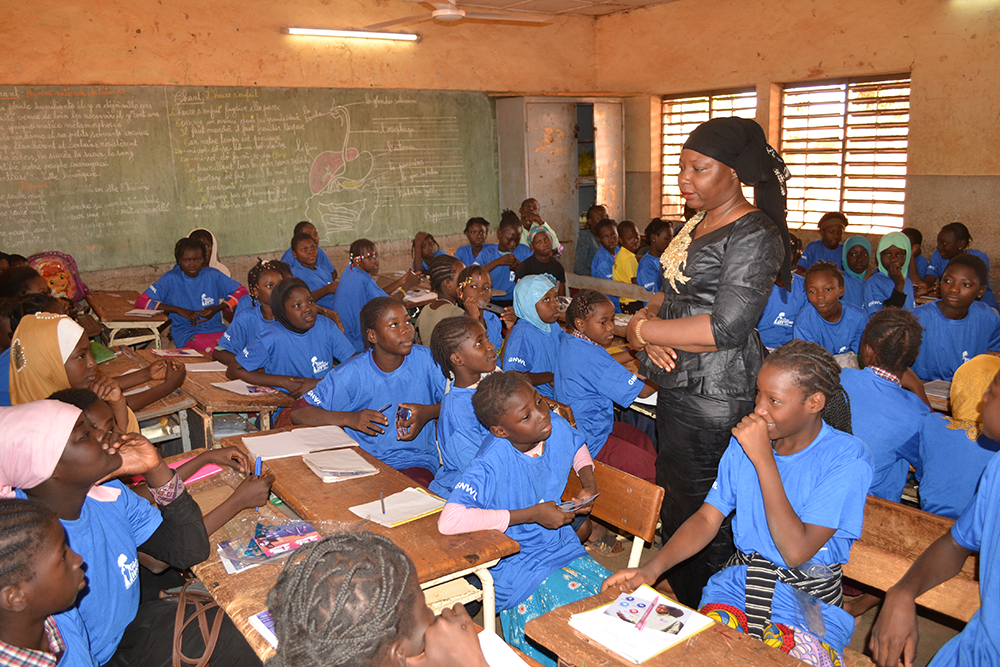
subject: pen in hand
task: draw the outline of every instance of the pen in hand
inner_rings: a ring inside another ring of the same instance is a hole
[[[650,604],[646,611],[641,618],[637,624],[636,629],[640,631],[644,629],[648,618],[650,614],[657,604],[660,596],[656,596]]]
[[[254,473],[258,478],[261,474],[262,458],[258,456],[255,460],[255,468]],[[255,507],[255,511],[259,511],[259,506]]]
[[[387,404],[381,408],[379,410],[380,413],[384,413],[387,409],[391,407],[392,403],[388,403],[390,404]]]

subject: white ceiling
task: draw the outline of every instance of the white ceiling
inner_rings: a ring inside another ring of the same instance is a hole
[[[676,0],[470,0],[466,1],[458,0],[454,3],[461,9],[480,9],[501,10],[513,13],[522,12],[537,14],[591,16],[601,16],[674,1]],[[411,0],[415,2],[421,2],[424,0]]]

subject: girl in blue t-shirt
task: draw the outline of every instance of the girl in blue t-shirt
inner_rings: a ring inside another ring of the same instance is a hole
[[[332,273],[319,264],[319,248],[318,244],[311,235],[305,232],[299,232],[294,235],[291,241],[292,252],[295,262],[290,266],[293,276],[300,279],[308,286],[316,303],[325,308],[332,309],[337,286]]]
[[[512,304],[514,287],[516,282],[516,270],[521,262],[532,255],[532,249],[528,246],[520,243],[522,228],[520,220],[514,211],[506,210],[502,213],[500,223],[496,233],[498,258],[486,266],[490,271],[494,290],[500,290],[504,294],[498,294],[492,298],[493,303],[502,306],[508,306]]]
[[[311,223],[307,221],[300,221],[293,229],[293,237],[298,234],[303,232],[310,236],[317,245],[317,255],[316,264],[317,268],[322,270],[330,275],[330,280],[335,281],[337,277],[337,270],[321,246],[320,239],[317,228]],[[288,247],[279,260],[285,263],[293,268],[297,261],[293,253],[292,247]]]
[[[387,297],[378,297],[365,304],[359,319],[364,334],[365,350],[339,366],[303,397],[302,404],[292,407],[291,420],[295,423],[315,425],[333,424],[345,427],[365,451],[425,486],[429,485],[439,465],[433,426],[424,429],[426,424],[439,416],[440,402],[444,396],[446,381],[427,347],[414,344],[414,329],[403,304]],[[394,418],[394,427],[388,424]]]
[[[850,430],[850,410],[839,382],[840,368],[830,354],[814,343],[794,340],[771,353],[758,374],[756,408],[733,429],[733,437],[719,465],[718,476],[702,507],[670,537],[662,549],[644,566],[615,573],[604,585],[631,591],[641,583],[653,584],[663,572],[697,553],[717,534],[725,518],[735,510],[732,526],[737,551],[726,568],[714,575],[703,590],[700,610],[713,619],[796,655],[825,655],[839,659],[854,630],[854,618],[842,608],[841,564],[847,562],[852,543],[860,536],[867,493],[872,477],[872,456],[861,441],[838,429]],[[825,637],[816,636],[817,628],[805,626],[810,615],[801,609],[803,597],[812,609],[822,613]],[[760,586],[747,586],[752,574]],[[800,597],[789,583],[806,594]]]
[[[594,459],[655,484],[656,451],[649,437],[635,426],[614,420],[614,404],[628,408],[638,397],[650,397],[657,389],[655,385],[631,372],[605,350],[614,340],[613,322],[614,307],[608,297],[593,290],[584,289],[577,294],[566,311],[566,320],[572,331],[559,344],[554,375],[556,400],[571,406],[577,427],[583,436]]]
[[[260,260],[247,273],[250,307],[238,308],[232,321],[213,351],[212,358],[227,365],[231,364],[239,353],[252,342],[263,328],[275,320],[270,305],[270,298],[273,288],[284,279],[293,277],[290,267],[282,261],[271,260],[266,262]]]
[[[278,324],[264,328],[240,353],[229,367],[226,375],[231,379],[240,379],[250,384],[271,386],[297,398],[315,387],[318,382],[330,372],[336,362],[344,362],[355,354],[353,347],[335,323],[318,312],[308,286],[299,278],[289,278],[280,282],[271,293],[271,309]]]
[[[796,317],[793,329],[793,337],[818,343],[833,355],[856,355],[860,353],[862,337],[868,318],[862,309],[840,301],[844,294],[844,279],[839,269],[830,262],[821,261],[815,263],[806,271],[805,288],[808,304],[803,307]]]
[[[936,295],[937,291],[935,287],[942,276],[947,265],[954,257],[964,254],[976,255],[985,262],[988,270],[990,263],[988,255],[980,250],[971,248],[972,240],[970,231],[963,223],[953,222],[942,227],[937,238],[937,247],[927,265],[924,280],[932,295]],[[992,308],[1000,311],[1000,306],[988,283],[981,300]]]
[[[660,218],[653,218],[646,227],[644,233],[649,246],[648,252],[639,259],[635,283],[652,293],[660,292],[662,285],[662,270],[660,264],[660,257],[672,240],[672,232],[669,221],[665,221]]]
[[[513,326],[515,319],[512,307],[505,307],[502,317],[488,309],[492,294],[492,282],[490,274],[485,267],[478,265],[472,265],[464,268],[458,275],[458,287],[457,296],[459,303],[465,310],[468,317],[479,320],[486,330],[490,341],[496,349],[501,349],[503,345],[503,322],[507,321],[508,327]]]
[[[592,460],[580,434],[558,415],[552,414],[544,400],[518,373],[494,373],[481,380],[472,399],[477,419],[489,428],[490,434],[451,494],[437,525],[442,534],[457,534],[489,529],[501,530],[520,544],[520,553],[504,558],[490,570],[495,582],[496,605],[506,641],[546,666],[556,666],[555,658],[527,641],[524,631],[525,623],[557,607],[594,595],[609,572],[586,553],[571,525],[575,514],[558,508],[570,472],[576,470],[583,487],[575,499],[583,500],[597,493]],[[576,512],[589,514],[589,506]]]
[[[428,274],[431,263],[435,257],[446,254],[440,247],[433,235],[425,232],[418,232],[413,239],[411,251],[413,256],[413,263],[412,270],[416,273]]]
[[[872,274],[865,283],[864,293],[865,309],[870,316],[885,306],[901,307],[912,312],[915,306],[915,294],[913,282],[907,277],[911,254],[911,247],[908,237],[900,232],[893,232],[883,236],[879,241],[877,253],[878,271]]]
[[[503,353],[503,370],[524,373],[527,380],[543,395],[555,399],[553,383],[558,346],[565,334],[558,322],[557,280],[550,273],[523,277],[514,288],[514,311],[519,319],[509,333]]]
[[[864,292],[865,283],[867,279],[870,262],[871,248],[870,242],[862,236],[852,236],[843,244],[843,275],[845,292],[842,301],[862,309],[865,307]]]
[[[135,307],[141,309],[156,309],[168,313],[171,321],[171,335],[177,347],[190,347],[209,354],[226,329],[221,313],[224,308],[234,309],[240,298],[247,293],[246,289],[234,280],[215,269],[208,267],[206,247],[200,240],[186,237],[177,241],[174,250],[176,265],[153,284],[136,300]]]
[[[804,286],[804,279],[797,273],[793,272],[790,279],[791,289],[786,289],[783,278],[779,272],[757,326],[762,342],[770,351],[791,340],[796,316],[807,302]],[[791,266],[795,267],[798,259],[802,254],[802,241],[793,234],[789,234],[791,254]]]
[[[430,490],[447,499],[490,432],[477,420],[472,404],[472,397],[483,375],[496,370],[496,352],[481,323],[466,317],[455,317],[442,320],[434,330],[430,343],[431,354],[446,378],[453,381],[450,389],[442,400],[437,427],[437,441],[442,460],[442,466],[429,486]]]
[[[597,249],[591,265],[591,277],[607,280],[613,280],[613,269],[618,250],[618,241],[617,222],[609,217],[597,223],[594,229],[594,233],[601,247]],[[619,297],[615,296],[608,296],[617,313],[621,312]]]
[[[470,244],[456,248],[454,256],[460,260],[467,266],[475,264],[486,266],[488,271],[496,267],[495,261],[499,257],[496,244],[485,244],[489,231],[489,222],[482,217],[473,217],[467,221],[464,232]]]

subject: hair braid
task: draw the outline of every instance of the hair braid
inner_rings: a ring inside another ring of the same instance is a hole
[[[429,277],[431,285],[431,291],[441,294],[441,286],[448,280],[454,278],[455,267],[462,261],[450,255],[438,255],[432,259],[429,265]]]
[[[359,316],[363,341],[365,350],[371,349],[373,346],[369,341],[367,337],[367,330],[376,329],[378,320],[387,309],[397,305],[403,307],[401,303],[387,296],[382,297],[376,297],[372,299],[362,307]]]
[[[56,391],[49,396],[47,400],[56,400],[77,407],[84,412],[97,402],[101,400],[97,394],[89,389],[68,388]]]
[[[826,273],[834,277],[839,287],[844,288],[844,279],[842,271],[833,262],[827,261],[817,261],[810,266],[806,271],[804,278],[807,282],[810,276],[822,273]]]
[[[338,533],[295,551],[285,565],[268,597],[268,606],[273,616],[278,643],[276,662],[291,667],[373,667],[379,664],[392,641],[401,636],[409,636],[413,627],[413,608],[417,601],[414,583],[415,569],[409,558],[388,538],[368,532],[355,533]]]
[[[577,319],[581,319],[585,321],[593,311],[596,306],[603,303],[611,303],[610,299],[605,295],[592,289],[582,289],[574,297],[566,311],[566,323],[575,329]]]
[[[288,278],[292,277],[291,269],[287,263],[277,260],[264,261],[258,258],[258,262],[248,271],[247,278],[247,284],[250,293],[252,305],[257,306],[259,302],[257,298],[257,288],[260,277],[265,271],[273,271],[278,272],[282,279]]]
[[[923,328],[912,314],[904,309],[887,307],[873,314],[865,328],[862,338],[862,345],[869,345],[876,358],[870,361],[871,365],[876,365],[896,375],[901,375],[916,361],[921,345]]]
[[[445,377],[450,379],[454,377],[454,370],[451,364],[451,356],[463,343],[467,339],[473,336],[473,328],[478,322],[468,317],[460,316],[441,320],[435,327],[432,332],[429,345],[432,357],[441,369]]]
[[[822,417],[830,426],[847,433],[852,434],[851,413],[849,399],[840,382],[840,367],[829,352],[816,343],[797,339],[793,340],[777,348],[767,358],[764,364],[770,364],[795,373],[796,383],[804,392],[807,397],[818,392],[826,396],[826,404],[822,412]]]
[[[55,520],[55,515],[43,505],[35,501],[18,499],[0,499],[0,587],[30,580],[35,576],[32,564],[39,548],[45,540],[44,523]]]
[[[530,385],[522,374],[514,371],[492,373],[481,380],[472,399],[473,407],[477,418],[481,423],[489,428],[499,425],[501,417],[505,414],[508,400],[510,396],[524,385]]]

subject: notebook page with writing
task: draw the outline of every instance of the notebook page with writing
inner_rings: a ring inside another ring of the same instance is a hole
[[[294,432],[279,432],[266,435],[251,437],[244,437],[243,442],[252,458],[260,457],[263,461],[293,456],[299,456],[311,453],[309,448],[304,445],[294,436]]]
[[[387,527],[394,527],[440,511],[446,502],[436,496],[411,487],[402,491],[384,498],[385,511],[383,514],[381,501],[377,499],[371,502],[349,508],[351,512],[363,519],[368,519]]]

